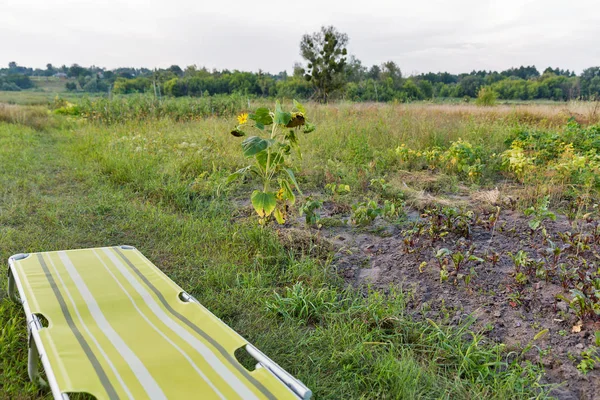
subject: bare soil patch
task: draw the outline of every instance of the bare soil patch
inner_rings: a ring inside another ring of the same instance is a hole
[[[559,295],[571,300],[570,287],[558,271],[560,263],[575,268],[583,261],[593,266],[599,257],[598,221],[582,221],[575,227],[565,216],[559,215],[555,221],[544,221],[545,235],[540,230],[534,231],[527,225],[530,219],[521,212],[494,208],[489,205],[498,201],[498,194],[491,191],[471,198],[471,211],[460,211],[456,218],[463,221],[450,224],[433,211],[409,211],[402,223],[392,224],[377,218],[372,226],[361,228],[346,224],[328,224],[316,233],[321,240],[329,243],[335,250],[334,264],[347,282],[358,287],[371,287],[386,291],[393,285],[412,292],[411,309],[420,317],[458,325],[466,318],[475,318],[475,328],[484,331],[490,340],[503,343],[517,352],[529,346],[526,356],[529,361],[544,364],[547,382],[562,384],[552,394],[560,399],[591,399],[600,398],[596,392],[600,385],[600,371],[595,368],[583,375],[577,368],[584,352],[596,344],[595,332],[600,330],[600,322],[594,317],[584,318]],[[339,213],[339,206],[325,203],[321,216],[329,220],[349,221],[349,214]],[[530,263],[519,268],[523,274],[518,282],[514,256],[522,250]],[[435,256],[444,247],[450,254],[445,257],[448,276],[442,281],[440,271],[443,258]],[[461,252],[465,258],[457,273],[451,256]],[[537,276],[533,268],[549,270],[548,276]],[[550,249],[557,246],[561,250],[558,260]]]

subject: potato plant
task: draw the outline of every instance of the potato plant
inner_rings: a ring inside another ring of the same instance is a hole
[[[235,172],[228,177],[228,183],[250,174],[254,175],[262,183],[262,188],[254,190],[251,196],[251,201],[254,208],[259,217],[259,223],[263,226],[272,214],[279,224],[283,224],[287,217],[287,206],[295,204],[294,188],[301,193],[292,168],[292,150],[301,158],[298,132],[311,133],[316,127],[307,121],[303,105],[294,100],[294,108],[290,111],[284,111],[278,100],[273,111],[262,106],[253,113],[244,113],[237,116],[238,124],[230,133],[236,137],[246,137],[242,143],[242,150],[245,157],[254,160],[251,164]],[[259,135],[247,136],[245,129],[256,131]]]

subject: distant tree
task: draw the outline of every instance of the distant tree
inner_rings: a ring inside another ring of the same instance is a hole
[[[13,74],[17,74],[30,75],[33,73],[33,69],[21,66],[18,66],[16,62],[13,61],[8,63],[8,73]]]
[[[402,74],[400,69],[397,64],[393,61],[387,61],[382,64],[381,69],[380,75],[380,79],[384,80],[390,78],[395,88],[396,87],[400,87],[401,83]]]
[[[70,68],[69,66],[68,75],[70,77],[74,77],[76,78],[80,76],[85,75],[86,69],[82,67],[77,64],[73,64]]]
[[[0,90],[3,91],[20,91],[21,89],[20,87],[15,84],[11,82],[7,82],[0,79]]]
[[[80,75],[78,76],[77,77],[77,82],[78,82],[80,87],[83,89],[85,85],[89,82],[90,78],[90,77],[84,75]]]
[[[332,26],[327,27],[323,26],[320,31],[309,35],[304,35],[300,44],[300,53],[304,59],[308,61],[305,78],[312,83],[315,90],[315,96],[318,101],[326,102],[331,94],[335,91],[341,89],[345,83],[344,71],[346,63],[348,36],[344,33],[342,33]]]
[[[505,78],[500,74],[497,72],[492,72],[485,77],[485,82],[488,84],[492,84],[501,80]]]
[[[402,89],[405,94],[409,100],[418,100],[423,98],[423,94],[421,92],[419,88],[412,79],[407,79],[404,83]]]
[[[46,69],[43,74],[47,77],[53,76],[56,72],[56,71],[52,64],[50,63],[49,62],[46,66]]]
[[[9,75],[5,78],[7,82],[7,83],[11,83],[17,86],[21,89],[27,89],[32,88],[35,86],[32,80],[28,76],[21,74],[13,74]]]
[[[165,82],[163,88],[166,95],[174,96],[176,97],[188,95],[186,86],[182,79],[176,78],[171,79]]]
[[[76,90],[77,88],[77,84],[74,82],[66,82],[65,86],[66,90],[71,92]]]
[[[84,84],[86,85],[82,86],[83,91],[88,92],[94,93],[99,92],[107,92],[108,90],[108,85],[105,81],[98,78],[99,77],[95,77],[90,79]]]
[[[539,72],[535,66],[530,66],[524,67],[523,65],[518,68],[511,68],[501,72],[501,75],[507,78],[513,77],[517,77],[525,80],[533,78],[540,76]]]
[[[108,70],[103,72],[104,78],[106,80],[112,82],[114,79],[114,72]]]
[[[183,76],[183,70],[177,65],[171,65],[167,70],[173,73],[178,76]]]
[[[378,80],[380,79],[381,69],[378,65],[373,65],[369,70],[367,74],[369,78],[376,80]]]
[[[152,82],[150,79],[143,77],[131,79],[117,78],[114,84],[113,90],[115,94],[143,93],[151,90],[152,86]]]
[[[186,67],[184,71],[184,76],[188,77],[189,76],[194,76],[198,70],[196,65],[190,65]]]
[[[590,67],[583,71],[580,78],[581,92],[584,97],[592,100],[596,99],[600,100],[600,67]]]
[[[462,95],[472,97],[476,97],[480,87],[483,85],[483,78],[473,75],[469,75],[464,77],[460,80],[459,84],[462,90]]]
[[[113,71],[117,77],[120,77],[128,79],[136,77],[137,73],[137,71],[133,68],[118,68]]]
[[[293,64],[293,74],[294,78],[303,78],[305,73],[305,71],[301,63],[297,62]]]
[[[458,76],[451,74],[447,72],[444,72],[440,74],[441,82],[445,84],[457,83],[458,81]]]
[[[355,56],[351,55],[345,69],[346,75],[346,80],[349,82],[359,82],[365,78],[367,73],[367,69],[363,66],[361,61],[357,58]]]
[[[418,87],[424,98],[432,98],[433,96],[433,86],[429,81],[425,80],[420,80],[418,83]]]

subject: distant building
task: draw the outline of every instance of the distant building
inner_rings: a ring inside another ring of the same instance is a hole
[[[67,79],[65,78],[67,78],[67,74],[62,72],[60,72],[55,74],[54,73],[54,77],[61,78]]]

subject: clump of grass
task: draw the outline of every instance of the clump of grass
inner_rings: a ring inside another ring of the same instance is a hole
[[[43,130],[55,126],[54,120],[51,117],[47,108],[42,106],[24,106],[5,104],[0,103],[0,122],[4,122],[23,125],[39,130]]]
[[[316,289],[297,283],[280,295],[275,295],[266,302],[268,310],[283,320],[292,322],[299,334],[306,346],[314,349],[311,365],[331,371],[331,378],[339,383],[335,389],[315,381],[312,386],[325,397],[354,397],[358,393],[384,397],[393,392],[396,398],[436,398],[447,396],[454,398],[466,398],[472,396],[488,396],[496,399],[544,396],[544,388],[535,381],[542,370],[529,363],[521,363],[520,357],[511,357],[503,345],[491,346],[485,343],[484,335],[471,331],[472,321],[468,320],[454,328],[442,327],[431,320],[415,321],[406,312],[406,294],[392,289],[388,296],[374,290],[362,295],[351,289],[320,288]]]
[[[290,287],[286,288],[284,294],[275,293],[273,299],[267,300],[265,304],[267,309],[281,315],[285,318],[300,321],[306,323],[320,320],[327,313],[338,307],[337,296],[335,291],[329,289],[323,288],[317,290],[304,286],[303,282],[299,282]]]
[[[497,94],[494,90],[489,87],[482,87],[478,92],[476,103],[479,106],[496,106]]]

